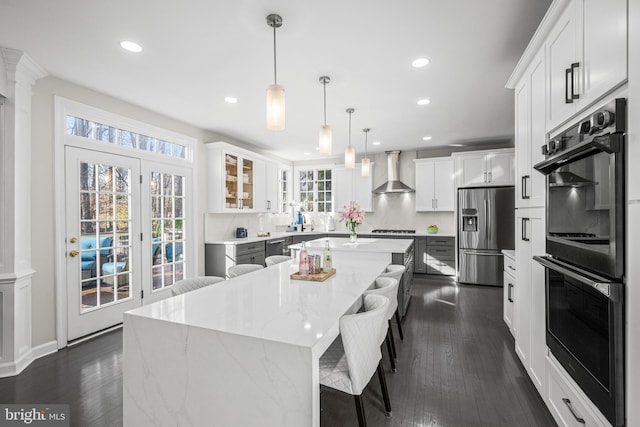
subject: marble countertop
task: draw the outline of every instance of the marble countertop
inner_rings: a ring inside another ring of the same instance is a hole
[[[515,260],[515,250],[511,250],[503,249],[501,252],[506,256],[512,259],[513,260]]]
[[[362,294],[391,261],[389,253],[372,253],[365,257],[346,257],[334,260],[333,266],[337,270],[336,274],[323,282],[300,281],[290,279],[290,275],[298,270],[297,262],[288,261],[190,292],[150,304],[127,312],[124,316],[134,316],[266,340],[312,348],[315,353],[322,354],[338,334],[338,319],[359,301]]]
[[[323,237],[318,239],[304,242],[308,250],[324,250],[327,241],[329,241],[330,246],[333,251],[362,252],[393,253],[404,253],[413,243],[413,239],[401,238],[396,239],[378,238],[364,238],[358,237],[356,243],[351,243],[348,238]],[[296,244],[288,246],[294,250],[300,250],[302,244]]]
[[[319,231],[297,232],[277,232],[273,233],[269,236],[258,237],[257,235],[250,236],[246,238],[232,238],[206,241],[207,244],[229,244],[233,245],[263,241],[275,239],[280,239],[292,236],[309,236],[310,240],[312,240],[321,235],[332,234],[332,235],[339,234],[349,237],[349,232],[340,230],[338,231]],[[451,233],[439,233],[435,234],[421,233],[416,232],[415,234],[393,233],[381,233],[361,232],[360,235],[370,235],[391,236],[399,238],[411,239],[415,237],[455,237],[455,234]]]

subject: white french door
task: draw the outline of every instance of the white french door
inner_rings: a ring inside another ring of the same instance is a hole
[[[140,237],[141,211],[140,159],[72,147],[65,147],[66,252],[67,308],[68,341],[73,340],[120,323],[124,312],[141,305],[141,241]]]
[[[133,308],[168,297],[173,283],[186,277],[187,266],[191,261],[192,230],[187,215],[187,203],[191,198],[191,170],[188,168],[98,151],[67,146],[65,150],[66,226],[67,339],[70,341],[121,323],[123,313]]]

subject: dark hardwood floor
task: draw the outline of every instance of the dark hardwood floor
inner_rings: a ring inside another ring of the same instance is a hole
[[[515,354],[513,340],[502,320],[502,288],[463,286],[456,287],[449,281],[435,279],[431,276],[416,276],[409,311],[403,323],[405,340],[400,342],[397,332],[398,373],[390,373],[386,351],[383,360],[394,416],[386,420],[378,381],[375,375],[364,393],[365,409],[369,426],[431,426],[556,426]],[[76,426],[122,426],[122,332],[117,330],[35,361],[17,377],[0,379],[0,403],[69,403],[71,411],[71,425]],[[330,389],[323,389],[321,397],[321,422],[324,427],[357,426],[355,407],[352,397]]]

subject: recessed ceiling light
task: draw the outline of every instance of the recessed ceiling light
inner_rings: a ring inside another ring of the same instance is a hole
[[[456,143],[453,143],[449,144],[449,146],[454,147],[463,147],[464,145],[465,144]]]
[[[377,146],[381,144],[381,142],[379,141],[375,141],[371,143],[373,144],[371,145],[375,145]]]
[[[126,40],[122,41],[121,40],[120,46],[124,49],[130,52],[137,53],[141,52],[142,51],[142,47],[138,44],[134,42]]]
[[[307,156],[311,154],[310,152],[304,152],[304,155],[308,155]]]
[[[424,141],[428,141],[432,139],[432,137],[430,136],[425,136],[422,138]]]
[[[224,101],[228,103],[234,104],[238,102],[237,98],[233,97],[226,97],[225,96]]]
[[[431,102],[430,99],[428,99],[424,98],[426,99],[421,99],[417,101],[417,104],[420,105],[426,105],[430,103]]]
[[[412,62],[412,66],[416,68],[420,68],[425,66],[429,64],[430,63],[429,59],[425,58],[417,58]]]

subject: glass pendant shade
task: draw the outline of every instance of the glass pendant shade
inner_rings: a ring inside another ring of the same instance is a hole
[[[284,87],[276,84],[268,85],[267,92],[267,114],[266,118],[267,124],[267,129],[275,131],[280,131],[285,129],[285,94]]]
[[[320,149],[319,151],[321,155],[332,155],[332,131],[331,126],[327,125],[321,125],[319,133],[319,145]]]
[[[355,148],[350,145],[345,148],[345,168],[347,168],[351,169],[355,168]]]
[[[361,161],[361,176],[366,177],[368,177],[370,174],[370,159],[368,158],[363,158]]]

